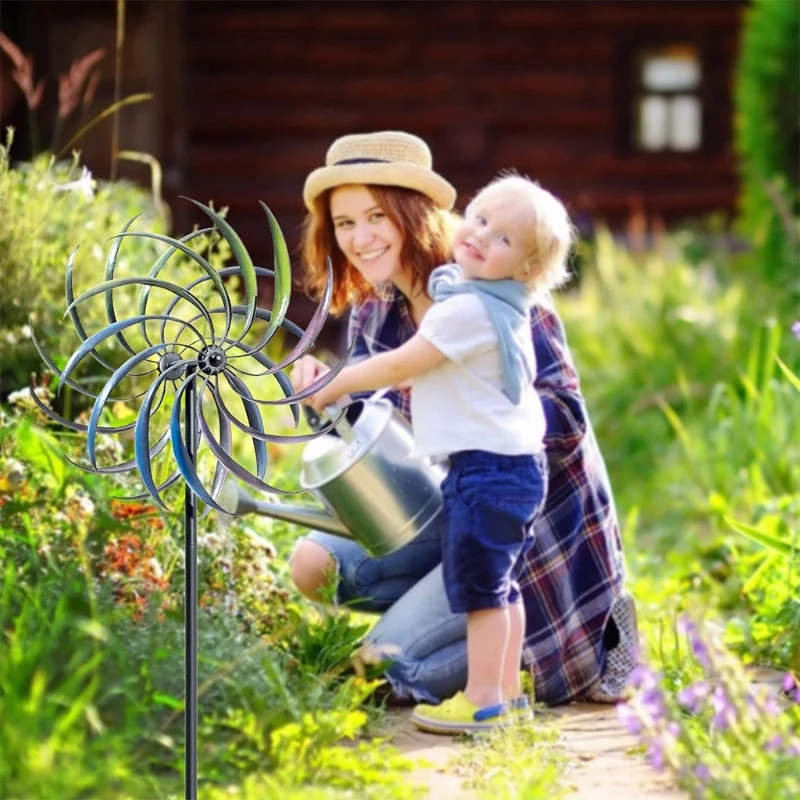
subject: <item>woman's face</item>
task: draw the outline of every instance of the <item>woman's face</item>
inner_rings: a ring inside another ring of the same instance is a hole
[[[335,233],[337,244],[347,259],[369,283],[374,284],[395,280],[401,271],[400,255],[403,242],[401,231],[389,218],[365,185],[345,185],[333,190],[330,197],[330,211]]]

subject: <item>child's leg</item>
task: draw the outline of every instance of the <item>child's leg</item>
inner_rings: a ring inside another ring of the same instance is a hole
[[[491,706],[503,701],[501,688],[504,672],[504,656],[510,643],[511,622],[508,608],[491,608],[489,609],[472,611],[467,614],[467,651],[468,655],[467,684],[464,694],[474,704],[479,707]]]
[[[509,621],[509,636],[503,664],[502,681],[502,687],[504,699],[509,700],[519,697],[522,693],[520,676],[521,666],[521,658],[524,640],[525,624],[525,611],[522,601],[511,604],[507,609]]]

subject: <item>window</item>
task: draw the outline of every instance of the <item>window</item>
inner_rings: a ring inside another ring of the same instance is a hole
[[[634,105],[632,117],[634,128],[632,139],[636,150],[648,152],[691,152],[700,150],[703,142],[701,89],[702,85],[702,68],[698,48],[692,45],[673,44],[640,49],[634,59]]]

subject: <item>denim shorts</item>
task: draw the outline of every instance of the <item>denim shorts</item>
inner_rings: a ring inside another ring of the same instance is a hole
[[[518,580],[526,553],[533,543],[532,523],[543,508],[547,487],[547,467],[544,455],[503,455],[477,450],[469,450],[450,455],[450,471],[442,484],[445,517],[442,541],[442,556],[445,588],[452,613],[456,614],[485,609],[505,607],[520,601]]]

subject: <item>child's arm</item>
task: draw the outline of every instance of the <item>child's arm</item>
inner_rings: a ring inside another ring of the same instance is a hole
[[[317,411],[334,402],[342,396],[354,392],[376,390],[384,387],[397,385],[425,372],[444,361],[446,357],[442,352],[417,333],[408,342],[396,349],[367,359],[355,365],[346,368],[326,386],[307,401]]]

